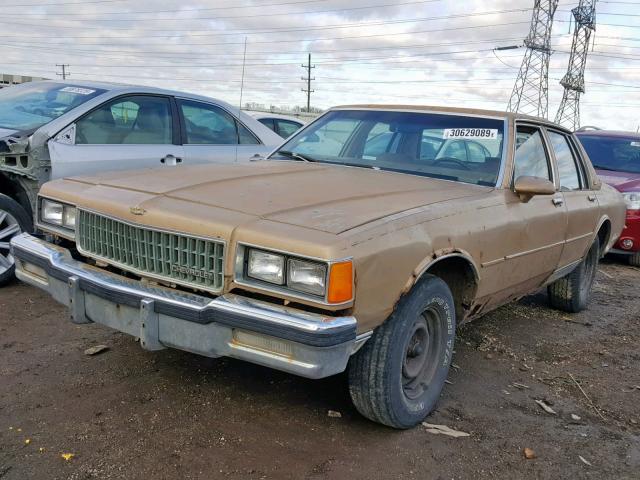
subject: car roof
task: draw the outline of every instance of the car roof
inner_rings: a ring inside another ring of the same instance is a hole
[[[625,138],[640,139],[640,133],[636,132],[613,130],[585,130],[576,132],[577,136],[605,137]]]
[[[344,105],[331,108],[330,110],[342,110],[357,109],[376,110],[399,111],[414,112],[418,111],[433,112],[452,113],[466,115],[482,116],[504,118],[511,120],[524,120],[551,126],[569,132],[567,129],[546,119],[514,112],[509,112],[494,110],[471,108],[421,105],[393,104],[355,104],[353,105]]]
[[[214,97],[205,96],[197,94],[181,91],[166,89],[150,86],[134,84],[130,84],[107,82],[100,82],[88,80],[46,80],[32,83],[55,83],[63,85],[76,86],[91,88],[101,89],[113,92],[131,93],[133,92],[152,93],[208,101],[214,100],[218,103],[225,104],[228,108],[235,109],[229,103]]]

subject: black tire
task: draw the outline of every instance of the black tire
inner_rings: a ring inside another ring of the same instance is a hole
[[[570,274],[554,282],[547,287],[549,300],[550,304],[553,308],[573,313],[579,312],[585,309],[588,303],[600,256],[599,242],[595,241],[582,261]]]
[[[351,358],[348,369],[349,389],[353,403],[362,415],[372,420],[394,428],[405,429],[417,425],[433,410],[439,398],[449,371],[454,346],[456,322],[454,301],[451,292],[446,283],[436,276],[426,274],[406,296],[402,297],[393,313],[373,334],[361,349]]]
[[[0,286],[3,286],[10,282],[14,277],[15,268],[13,264],[13,259],[9,254],[7,246],[10,238],[22,232],[33,232],[33,224],[30,216],[22,206],[14,200],[6,195],[0,194]]]
[[[637,267],[640,267],[640,252],[636,252],[628,257],[628,261],[629,265]]]

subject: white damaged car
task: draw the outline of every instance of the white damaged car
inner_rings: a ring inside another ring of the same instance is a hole
[[[79,81],[44,81],[23,84],[0,90],[0,286],[13,278],[14,261],[9,252],[9,239],[23,231],[31,231],[37,193],[41,184],[51,179],[105,171],[163,166],[169,169],[180,164],[244,162],[264,157],[283,141],[281,137],[252,117],[225,102],[211,98],[150,87]]]

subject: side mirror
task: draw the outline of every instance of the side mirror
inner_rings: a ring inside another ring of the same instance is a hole
[[[547,179],[539,177],[527,176],[520,176],[515,180],[514,189],[516,194],[518,194],[522,202],[525,203],[529,202],[533,196],[540,195],[552,195],[556,193],[555,185]]]

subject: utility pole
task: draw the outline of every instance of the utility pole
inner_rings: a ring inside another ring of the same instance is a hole
[[[580,127],[580,112],[579,107],[580,97],[585,91],[584,74],[591,35],[596,29],[596,0],[580,0],[578,6],[571,10],[575,21],[575,25],[571,52],[567,72],[560,82],[564,89],[563,97],[556,115],[555,122],[573,130]]]
[[[311,77],[311,70],[317,67],[311,65],[311,55],[309,52],[308,57],[308,65],[302,64],[301,67],[307,70],[307,75],[305,79],[305,77],[301,77],[302,80],[306,80],[307,84],[307,88],[301,88],[302,91],[307,93],[307,112],[310,112],[310,103],[311,93],[315,92],[311,88],[311,81],[315,81],[315,77]]]
[[[527,48],[509,102],[507,110],[511,112],[517,112],[547,118],[548,106],[548,71],[551,52],[550,41],[553,19],[559,0],[535,0],[529,34],[523,42]]]
[[[71,75],[70,74],[66,69],[71,65],[67,64],[56,64],[57,67],[61,67],[62,71],[62,73],[56,73],[56,75],[61,76],[63,80],[66,80],[67,76]]]

